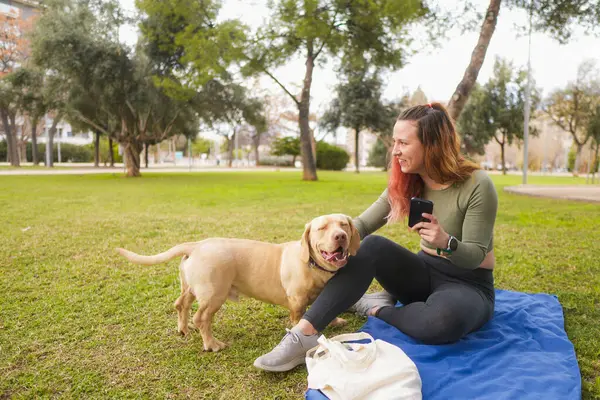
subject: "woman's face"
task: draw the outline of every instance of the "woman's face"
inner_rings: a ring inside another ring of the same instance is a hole
[[[395,162],[399,162],[402,173],[410,173],[415,174],[424,172],[424,148],[418,137],[417,122],[406,120],[398,120],[395,124],[393,131],[394,146],[392,152]]]

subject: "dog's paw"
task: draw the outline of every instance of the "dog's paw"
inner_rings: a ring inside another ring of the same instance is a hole
[[[332,327],[338,327],[345,326],[347,323],[347,321],[341,318],[337,317],[330,323],[331,328]]]
[[[186,336],[190,334],[191,332],[196,331],[197,331],[197,329],[193,324],[192,326],[191,324],[184,327],[178,327],[178,334],[181,336]]]
[[[204,344],[204,351],[209,351],[216,352],[221,350],[225,348],[226,344],[218,340],[213,338],[213,340]]]

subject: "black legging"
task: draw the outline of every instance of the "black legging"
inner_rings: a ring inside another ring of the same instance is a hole
[[[467,334],[478,329],[492,317],[494,305],[493,271],[485,269],[467,270],[455,266],[448,260],[429,255],[423,252],[416,254],[390,240],[380,236],[369,235],[364,239],[356,256],[350,258],[347,265],[336,274],[327,284],[303,318],[311,322],[317,331],[322,331],[334,318],[354,304],[366,291],[375,277],[384,289],[397,298],[405,306],[401,307],[382,307],[375,316],[396,327],[407,335],[428,344],[439,344],[455,342]]]

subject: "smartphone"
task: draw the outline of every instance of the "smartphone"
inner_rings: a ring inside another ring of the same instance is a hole
[[[426,222],[430,222],[430,220],[422,216],[423,213],[433,214],[433,202],[429,200],[413,197],[410,201],[410,207],[408,225],[409,227],[413,227],[416,224],[422,221]]]

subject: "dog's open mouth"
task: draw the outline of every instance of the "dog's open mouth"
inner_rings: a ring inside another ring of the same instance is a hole
[[[340,246],[333,252],[328,252],[321,249],[321,254],[324,259],[328,262],[339,267],[341,267],[345,265],[347,261],[348,255],[347,251]]]

